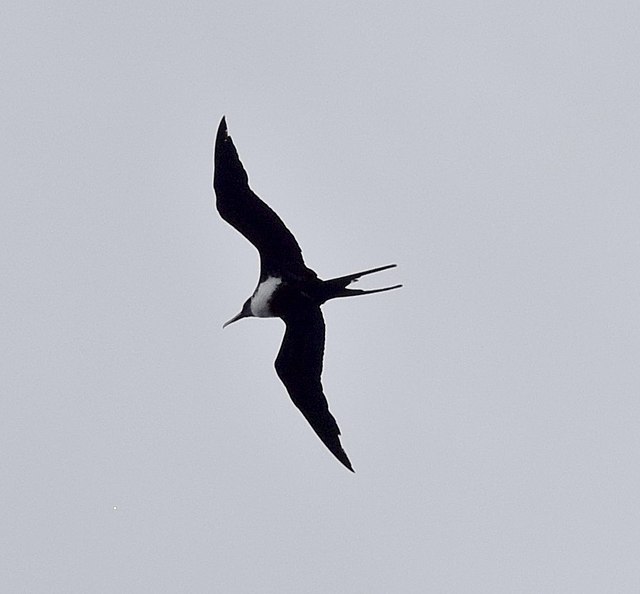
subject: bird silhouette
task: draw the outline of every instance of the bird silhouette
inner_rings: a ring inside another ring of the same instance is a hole
[[[275,361],[275,369],[295,406],[299,409],[323,443],[344,466],[353,472],[353,467],[341,444],[339,427],[328,406],[321,381],[325,340],[325,324],[320,307],[327,301],[335,298],[377,293],[399,288],[399,284],[378,289],[368,290],[348,288],[351,283],[367,275],[397,266],[392,264],[322,281],[314,271],[306,266],[298,242],[276,213],[251,190],[246,173],[223,117],[217,131],[214,160],[214,186],[217,209],[221,217],[255,246],[260,255],[260,277],[255,291],[245,302],[240,312],[222,327],[246,317],[280,317],[286,326],[281,347]]]

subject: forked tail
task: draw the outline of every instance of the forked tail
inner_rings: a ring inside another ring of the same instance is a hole
[[[396,264],[383,266],[324,281],[324,287],[327,292],[327,296],[324,301],[335,298],[376,293],[387,291],[402,287],[400,284],[377,289],[368,290],[360,289],[351,289],[346,287],[351,283],[355,282],[361,277],[391,268],[396,267]]]

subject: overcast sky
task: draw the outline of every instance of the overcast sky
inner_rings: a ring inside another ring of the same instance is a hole
[[[0,15],[2,215],[0,338],[0,581],[7,592],[218,592],[262,594],[640,592],[640,197],[640,8],[633,2],[303,2],[38,2],[9,0]],[[259,262],[254,248],[218,217],[211,188],[213,134],[223,113],[256,192],[280,214],[302,245],[307,264],[325,278],[395,262],[399,267],[362,281],[364,286],[404,283],[403,290],[328,304],[324,386],[356,474],[348,472],[327,451],[289,400],[272,367],[284,329],[280,320],[246,320],[221,330],[255,288]]]

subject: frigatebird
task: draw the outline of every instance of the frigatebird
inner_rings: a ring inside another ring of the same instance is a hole
[[[299,244],[277,214],[250,189],[246,173],[223,117],[217,131],[214,161],[214,186],[217,210],[223,219],[238,231],[257,248],[260,258],[260,275],[257,287],[244,304],[240,313],[224,324],[222,328],[245,317],[281,317],[286,327],[283,341],[275,362],[275,369],[294,403],[329,450],[345,467],[354,472],[351,463],[340,442],[340,430],[328,406],[321,382],[325,337],[325,325],[320,306],[330,299],[388,291],[403,286],[397,285],[372,290],[352,289],[348,285],[364,276],[397,266],[392,264],[328,280],[321,280],[314,271],[305,265]]]

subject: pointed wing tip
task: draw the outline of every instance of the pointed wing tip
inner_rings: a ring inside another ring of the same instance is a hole
[[[332,448],[329,448],[336,458],[349,470],[353,473],[355,472],[349,459],[345,451],[341,447],[339,451]]]
[[[223,116],[220,122],[217,133],[217,142],[218,142],[227,138],[228,136],[227,129],[226,118],[227,117]]]

